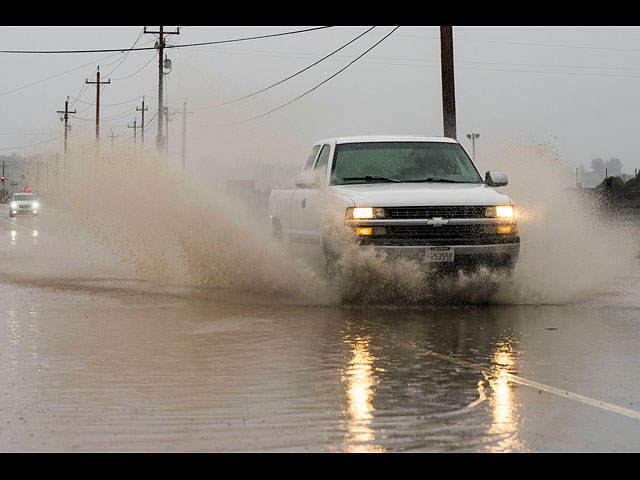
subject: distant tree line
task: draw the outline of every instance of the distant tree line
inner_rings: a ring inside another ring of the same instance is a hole
[[[623,174],[623,162],[617,158],[611,158],[608,160],[604,160],[600,158],[591,159],[590,169],[585,168],[584,165],[580,165],[579,169],[579,182],[586,187],[592,187],[601,184],[607,177],[619,177],[622,182]]]
[[[632,177],[626,181],[622,178],[618,176],[609,176],[596,186],[596,190],[612,190],[620,194],[640,194],[640,176]]]

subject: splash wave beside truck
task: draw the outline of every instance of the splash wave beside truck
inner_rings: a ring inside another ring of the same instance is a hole
[[[312,266],[322,268],[329,274],[335,273],[341,257],[356,248],[371,250],[390,259],[401,257],[424,263],[427,268],[451,272],[472,271],[482,267],[509,273],[516,265],[520,246],[515,209],[512,198],[494,189],[508,184],[507,176],[503,171],[489,170],[483,178],[469,154],[456,140],[442,137],[394,136],[361,136],[323,139],[314,144],[296,180],[295,188],[274,188],[270,194],[268,211],[269,227],[273,235],[290,253],[305,260]]]

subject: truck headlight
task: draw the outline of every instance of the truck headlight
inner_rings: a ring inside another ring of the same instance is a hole
[[[12,209],[16,209],[17,207],[17,203],[15,202],[11,202],[10,204],[10,208]]]
[[[366,219],[378,219],[385,218],[385,213],[384,208],[364,207],[352,207],[347,209],[346,214],[346,218],[349,219],[363,220]]]
[[[34,209],[38,209],[39,205],[39,203],[37,202],[33,202],[32,204],[32,208]]]
[[[513,218],[515,213],[514,207],[511,205],[506,205],[502,206],[491,206],[486,208],[485,213],[485,217],[498,218]]]

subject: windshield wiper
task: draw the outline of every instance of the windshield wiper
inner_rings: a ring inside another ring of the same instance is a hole
[[[401,181],[396,179],[389,178],[380,176],[374,176],[366,175],[368,176],[356,177],[348,177],[341,179],[344,181],[358,180],[371,181],[379,181],[388,182],[401,183]]]
[[[405,180],[405,182],[410,183],[414,183],[433,182],[456,183],[469,183],[467,182],[461,182],[454,180],[449,179],[437,178],[430,177],[425,179],[409,180]]]

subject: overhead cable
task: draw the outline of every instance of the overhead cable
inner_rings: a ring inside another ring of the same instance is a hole
[[[0,54],[67,54],[90,53],[121,52],[119,53],[134,51],[155,50],[158,48],[154,47],[135,47],[115,49],[70,50],[0,50]],[[240,38],[216,41],[201,42],[197,43],[172,45],[165,45],[165,49],[174,48],[172,49],[197,46],[212,45],[259,39],[276,37],[295,34],[302,33],[324,29],[332,27],[323,25],[322,27],[317,27],[287,32],[282,32],[274,34],[268,34],[249,37]]]
[[[372,46],[350,62],[344,67],[315,86],[307,91],[291,100],[290,101],[260,115],[241,121],[231,123],[231,125],[235,125],[255,120],[266,116],[291,104],[317,89],[324,84],[344,71],[369,52],[385,40],[399,28],[397,25],[395,28]]]
[[[332,56],[357,40],[375,28],[375,26],[370,28],[356,37],[332,52],[308,66],[301,70],[281,80],[255,92],[233,100],[210,106],[201,107],[197,107],[193,109],[215,108],[237,102],[256,95],[283,83],[299,75]]]

